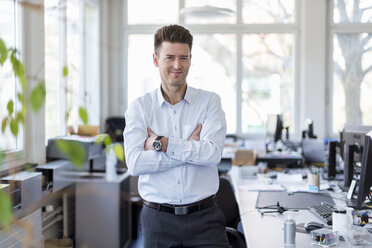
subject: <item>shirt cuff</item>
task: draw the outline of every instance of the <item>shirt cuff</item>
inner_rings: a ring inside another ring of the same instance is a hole
[[[178,138],[170,137],[168,139],[167,153],[171,158],[182,161],[183,152],[183,148],[186,141],[187,142],[186,140]]]

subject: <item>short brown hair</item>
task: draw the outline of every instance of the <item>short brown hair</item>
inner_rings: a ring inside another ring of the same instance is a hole
[[[157,30],[154,36],[154,50],[157,55],[158,49],[161,46],[162,42],[167,41],[173,43],[184,43],[189,45],[190,52],[191,52],[193,40],[193,37],[189,31],[185,28],[179,25],[169,25],[161,28]]]

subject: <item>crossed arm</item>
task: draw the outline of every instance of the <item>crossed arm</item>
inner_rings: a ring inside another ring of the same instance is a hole
[[[224,113],[221,108],[220,99],[216,96],[209,104],[208,114],[204,120],[202,125],[198,124],[196,128],[187,139],[172,137],[165,137],[161,139],[162,147],[162,152],[154,151],[152,145],[155,139],[158,135],[148,128],[148,124],[144,117],[148,116],[138,103],[127,110],[126,115],[126,127],[124,133],[125,154],[128,171],[131,175],[144,175],[164,171],[181,165],[190,164],[201,166],[216,166],[220,161],[226,133],[226,122]]]
[[[144,146],[145,151],[151,150],[155,150],[154,149],[152,145],[157,137],[160,136],[155,133],[149,128],[147,128],[147,131],[149,136],[146,140]],[[187,140],[187,141],[196,140],[194,141],[199,141],[200,139],[200,134],[202,127],[203,126],[199,123],[196,128],[192,133]],[[162,147],[161,150],[163,152],[167,152],[168,142],[168,137],[162,137],[161,140]]]

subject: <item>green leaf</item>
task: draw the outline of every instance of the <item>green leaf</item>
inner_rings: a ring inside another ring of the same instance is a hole
[[[5,117],[2,121],[1,130],[3,134],[5,131],[5,129],[8,123],[8,117]]]
[[[30,101],[32,109],[36,112],[38,112],[40,108],[41,108],[45,100],[46,94],[46,92],[44,84],[40,83],[32,90],[30,97]]]
[[[31,164],[26,164],[24,167],[24,169],[28,172],[32,172],[33,170],[33,166],[32,168]]]
[[[13,135],[16,136],[18,135],[18,122],[15,120],[17,119],[11,118],[10,123],[10,128]]]
[[[11,116],[14,110],[14,104],[13,100],[10,100],[7,105],[7,109],[10,117],[10,114]]]
[[[98,134],[96,138],[96,142],[97,144],[101,144],[104,140],[105,137],[109,135],[106,134]]]
[[[68,157],[71,161],[76,167],[77,168],[81,170],[83,166],[86,156],[85,150],[83,146],[79,142],[68,140],[57,140],[56,143],[59,150]]]
[[[117,158],[121,161],[123,162],[124,160],[124,150],[122,145],[116,143],[114,146],[114,148],[113,148]]]
[[[105,146],[110,146],[112,142],[111,137],[107,135],[107,136],[104,137],[103,141]]]
[[[0,222],[4,227],[8,227],[9,223],[10,224],[13,217],[12,214],[11,200],[9,195],[4,191],[0,189]]]
[[[83,123],[86,125],[88,124],[88,115],[86,109],[82,107],[80,107],[79,110],[79,115]]]
[[[69,70],[68,72],[68,68],[69,67],[65,66],[63,68],[63,77],[64,77],[68,76]]]
[[[24,115],[22,112],[17,112],[16,117],[15,117],[17,122],[19,123],[20,121],[24,126],[25,122]]]
[[[22,88],[23,92],[27,91],[26,90],[26,83],[25,72],[23,64],[17,57],[16,55],[17,51],[16,49],[12,49],[11,57],[11,61],[13,68],[14,74],[19,78]]]
[[[18,91],[17,96],[18,101],[22,103],[23,105],[24,103],[24,96],[20,91],[19,93]]]
[[[2,66],[7,58],[8,52],[7,48],[6,47],[5,43],[0,37],[0,62],[1,66]]]

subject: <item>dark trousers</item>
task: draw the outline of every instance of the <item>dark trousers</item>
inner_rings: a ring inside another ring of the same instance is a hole
[[[215,205],[206,209],[202,210],[186,215],[175,215],[171,213],[164,212],[148,207],[144,205],[140,213],[141,230],[143,237],[144,248],[161,248],[196,247],[212,248],[213,247],[228,247],[228,242],[225,230],[225,217],[222,211]]]

